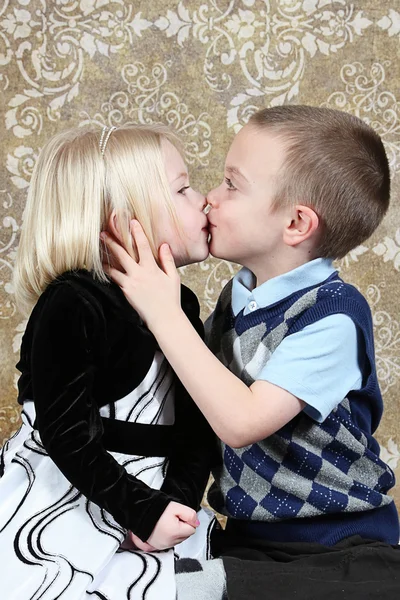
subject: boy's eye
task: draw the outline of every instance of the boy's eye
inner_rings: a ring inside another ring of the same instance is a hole
[[[229,191],[230,190],[236,190],[236,189],[232,182],[229,178],[225,177],[225,181],[227,185]]]
[[[181,188],[178,192],[180,194],[186,195],[185,194],[186,190],[189,189],[190,186],[185,186]]]

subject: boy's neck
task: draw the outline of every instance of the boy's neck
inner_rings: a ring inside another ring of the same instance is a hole
[[[246,264],[242,264],[253,273],[255,277],[255,287],[257,287],[269,280],[289,272],[317,258],[311,252],[307,255],[295,255],[290,257],[271,256],[263,261]]]

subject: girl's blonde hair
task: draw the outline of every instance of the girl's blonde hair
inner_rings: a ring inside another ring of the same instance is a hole
[[[86,269],[103,281],[107,280],[102,265],[102,253],[99,233],[106,228],[111,214],[114,209],[123,244],[130,253],[135,254],[128,225],[133,217],[139,220],[149,240],[154,256],[157,257],[157,243],[154,232],[154,226],[161,206],[165,206],[179,232],[179,227],[165,170],[161,144],[163,140],[169,141],[180,151],[179,141],[171,131],[160,125],[126,126],[114,130],[108,140],[103,157],[99,148],[101,130],[95,130],[91,127],[77,128],[57,134],[45,146],[41,152],[33,172],[24,213],[24,219],[14,272],[14,287],[17,304],[22,313],[28,314],[49,283],[66,271]]]

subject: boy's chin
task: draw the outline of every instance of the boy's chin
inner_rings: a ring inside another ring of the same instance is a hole
[[[222,260],[242,266],[244,266],[243,264],[237,256],[234,256],[224,252],[219,252],[215,250],[213,252],[210,248],[210,257],[215,259]]]
[[[187,266],[193,264],[202,262],[208,258],[209,254],[208,248],[206,251],[202,252],[193,253],[191,256],[181,257],[179,260],[175,259],[176,266],[178,267],[182,267]]]
[[[209,255],[214,258],[225,260],[232,260],[228,257],[227,257],[226,253],[222,252],[216,247],[211,243],[209,246]]]
[[[214,258],[230,260],[227,258],[222,254],[224,254],[219,248],[218,250],[218,246],[214,241],[214,240],[211,235],[211,238],[209,242],[209,250],[210,256],[214,257]]]

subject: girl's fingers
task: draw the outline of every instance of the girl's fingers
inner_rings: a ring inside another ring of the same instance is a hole
[[[145,543],[141,542],[143,543],[139,546],[137,544],[136,547],[140,550],[144,552],[152,552],[157,551],[154,547],[149,544],[144,542]]]
[[[196,531],[196,527],[194,527],[180,520],[179,525],[179,537],[185,539],[189,537],[195,533]]]
[[[118,285],[122,288],[124,286],[125,282],[126,274],[111,266],[107,264],[103,264],[103,268],[105,273]]]
[[[151,249],[147,238],[140,224],[137,220],[133,219],[131,222],[131,233],[137,249],[139,261],[139,263],[143,265],[148,264],[156,264],[154,258],[153,254]]]
[[[101,232],[101,238],[106,245],[109,250],[124,270],[127,273],[138,264],[135,261],[121,245],[111,236],[105,232]]]
[[[165,273],[169,276],[177,276],[178,274],[173,256],[171,252],[170,248],[168,244],[165,243],[160,246],[159,253],[160,263]]]
[[[196,511],[189,507],[184,505],[179,505],[179,509],[175,513],[179,520],[185,523],[194,527],[197,526],[197,522],[198,520]]]
[[[146,542],[144,542],[134,534],[130,531],[130,537],[132,542],[135,546],[138,549],[145,552],[152,552],[156,550],[154,547]]]

